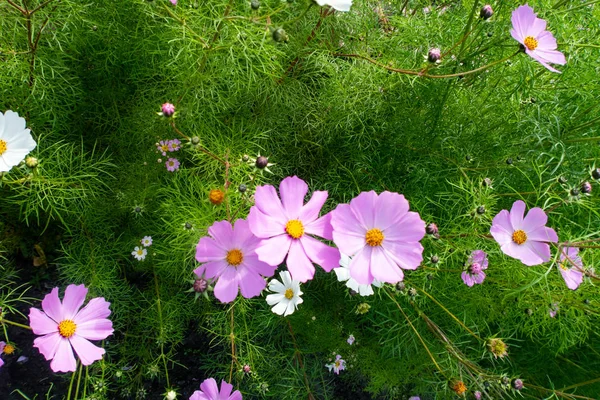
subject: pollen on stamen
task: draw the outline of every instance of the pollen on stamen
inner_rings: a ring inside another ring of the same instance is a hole
[[[380,230],[376,228],[375,228],[368,230],[365,236],[366,243],[370,246],[373,247],[380,246],[384,240],[384,236],[381,230]]]
[[[236,267],[242,263],[243,259],[243,254],[240,250],[236,249],[235,249],[228,251],[226,258],[227,263],[232,266]]]
[[[294,293],[292,289],[290,288],[286,289],[286,290],[284,295],[286,299],[290,300],[294,297]]]
[[[291,220],[287,222],[285,229],[289,236],[293,238],[294,239],[299,239],[304,233],[304,228],[302,222],[299,220]]]
[[[512,238],[513,242],[518,243],[516,244],[521,245],[527,241],[527,234],[522,230],[517,230],[513,232]]]
[[[0,155],[1,155],[7,151],[7,145],[6,141],[0,139]]]
[[[58,330],[60,335],[65,338],[69,338],[73,336],[75,333],[77,326],[72,320],[67,319],[60,322],[58,326]]]
[[[538,46],[538,40],[531,36],[527,36],[524,40],[524,45],[531,51],[535,50]]]

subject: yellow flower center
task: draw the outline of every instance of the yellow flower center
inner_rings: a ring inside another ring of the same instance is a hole
[[[138,255],[142,256],[143,254],[143,249],[139,249],[137,252]]]
[[[164,144],[160,146],[162,151],[165,152],[167,152],[169,150],[169,146],[166,144]]]
[[[302,222],[299,220],[291,220],[287,222],[285,229],[289,236],[293,238],[294,239],[299,239],[304,233],[304,228]]]
[[[242,263],[243,259],[243,255],[241,251],[237,249],[234,249],[227,252],[226,260],[229,265],[237,267],[238,265]]]
[[[71,320],[66,319],[60,322],[58,326],[58,330],[60,335],[65,338],[69,338],[74,335],[77,325]]]
[[[527,237],[526,233],[522,230],[517,230],[513,233],[512,238],[512,240],[519,245],[520,245],[526,242],[527,238]]]
[[[452,388],[454,390],[456,394],[460,395],[464,394],[467,390],[467,388],[465,384],[461,381],[459,381],[455,383]]]
[[[559,266],[561,269],[566,271],[569,270],[569,267],[568,267],[566,262],[562,263],[559,263]]]
[[[7,151],[7,145],[6,141],[0,139],[0,156]]]
[[[290,300],[294,297],[294,293],[292,289],[291,288],[287,288],[284,295],[288,300]]]
[[[336,360],[335,363],[335,367],[338,368],[339,368],[341,364],[340,360]]]
[[[14,346],[10,344],[6,344],[3,351],[5,354],[9,355],[15,352],[15,347]]]
[[[524,40],[524,45],[531,51],[535,50],[538,46],[538,40],[531,36],[527,36]]]
[[[384,240],[384,236],[381,230],[377,229],[378,228],[374,228],[367,231],[365,238],[367,244],[372,247],[380,246]]]

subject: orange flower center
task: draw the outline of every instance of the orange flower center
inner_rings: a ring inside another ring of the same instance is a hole
[[[512,238],[513,242],[518,243],[516,244],[521,245],[526,242],[527,238],[527,237],[526,233],[522,230],[517,230],[513,233]]]
[[[66,319],[60,322],[58,326],[58,330],[60,335],[65,338],[69,338],[73,336],[75,333],[77,325],[71,320]]]
[[[236,267],[242,263],[243,259],[243,255],[241,251],[237,249],[233,249],[233,250],[228,251],[226,258],[227,263],[232,266]]]
[[[9,355],[15,352],[15,347],[14,346],[10,344],[6,344],[3,351],[5,354]]]
[[[217,205],[221,204],[223,202],[224,198],[225,195],[223,191],[219,189],[214,189],[209,192],[209,199],[212,204]]]
[[[160,146],[162,151],[165,152],[169,151],[169,146],[166,144],[164,144]]]
[[[531,51],[535,50],[538,46],[538,40],[531,36],[527,36],[524,40],[524,45]]]
[[[561,262],[563,263],[559,263],[559,266],[561,269],[566,271],[569,270],[569,267],[568,267],[566,262]]]
[[[299,239],[304,233],[304,228],[302,222],[299,220],[291,220],[287,222],[285,229],[289,236],[293,238],[294,239]]]
[[[456,394],[460,395],[464,394],[467,390],[467,388],[465,384],[461,381],[459,381],[455,383],[452,388],[454,390]]]
[[[294,297],[294,293],[292,289],[291,288],[287,288],[284,295],[288,300],[290,300]]]
[[[7,151],[7,145],[6,141],[0,139],[0,156]]]
[[[382,243],[384,239],[384,235],[383,235],[382,231],[376,228],[374,228],[367,231],[365,238],[367,244],[372,247],[381,246]]]

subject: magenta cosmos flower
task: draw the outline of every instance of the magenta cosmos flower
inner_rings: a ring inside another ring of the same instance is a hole
[[[256,250],[260,240],[251,233],[246,220],[238,219],[234,224],[233,229],[229,221],[217,221],[208,230],[210,237],[201,238],[196,248],[196,260],[204,264],[193,271],[198,277],[203,276],[207,279],[218,279],[214,291],[216,297],[223,303],[231,302],[237,297],[239,287],[243,297],[248,298],[258,296],[266,286],[266,281],[262,278],[273,276],[276,267],[259,260]]]
[[[112,322],[106,318],[112,313],[109,309],[110,303],[103,298],[92,298],[85,307],[80,310],[85,300],[88,290],[84,285],[78,285],[70,284],[66,289],[62,304],[58,295],[59,288],[54,288],[42,301],[43,312],[36,308],[30,308],[29,318],[31,327],[34,333],[43,336],[35,339],[34,344],[47,360],[52,360],[50,367],[55,372],[65,372],[76,371],[76,362],[73,352],[73,348],[80,359],[82,364],[87,366],[102,358],[105,350],[92,344],[89,340],[103,340],[113,333]]]
[[[523,5],[514,10],[511,17],[513,28],[511,32],[512,37],[524,46],[526,53],[552,72],[560,72],[549,65],[549,63],[564,65],[566,64],[566,60],[563,54],[557,50],[557,42],[552,33],[546,30],[546,21],[538,18],[531,7],[527,5]]]
[[[560,260],[559,265],[559,270],[568,288],[575,291],[583,281],[583,264],[581,259],[578,254],[579,249],[574,247],[569,247],[565,248],[561,248]]]
[[[314,235],[328,240],[332,240],[330,220],[331,214],[319,218],[319,213],[328,196],[327,191],[315,191],[309,201],[304,205],[304,198],[308,191],[307,183],[295,176],[285,178],[279,185],[281,201],[272,185],[258,186],[255,193],[255,205],[251,208],[248,219],[252,233],[263,240],[256,251],[260,260],[274,266],[281,264],[287,254],[287,267],[293,279],[301,282],[305,282],[313,278],[315,270],[313,263],[320,265],[327,273],[339,265],[340,255],[339,251],[321,242],[309,235]]]
[[[526,206],[523,201],[519,200],[513,204],[510,212],[506,210],[502,210],[494,217],[490,231],[495,240],[499,243],[503,252],[512,257],[518,259],[526,265],[531,266],[540,264],[549,261],[551,257],[550,247],[546,242],[557,242],[558,238],[556,232],[552,229],[545,226],[547,222],[547,216],[541,208],[532,208],[524,218],[524,213]]]
[[[215,379],[209,378],[202,382],[200,386],[201,391],[195,391],[189,399],[190,400],[242,400],[242,394],[237,390],[232,393],[233,385],[228,383],[223,380],[221,384],[220,392]]]
[[[480,250],[474,250],[471,254],[467,262],[467,270],[462,272],[461,276],[465,284],[471,287],[475,284],[481,284],[484,280],[486,276],[485,272],[483,272],[488,266],[488,262],[487,255],[484,251]]]
[[[350,266],[350,275],[360,284],[371,284],[374,279],[382,282],[395,283],[403,280],[403,269],[415,270],[422,261],[423,246],[418,242],[425,236],[425,223],[416,212],[409,212],[409,204],[403,195],[386,191],[378,195],[373,191],[361,193],[348,204],[341,204],[333,211],[331,220],[334,241],[342,253],[353,256]]]

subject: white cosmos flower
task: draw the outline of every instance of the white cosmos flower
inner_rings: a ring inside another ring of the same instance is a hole
[[[147,250],[145,248],[136,246],[131,254],[139,261],[143,261],[145,258],[147,254]]]
[[[340,267],[335,268],[334,271],[337,275],[338,281],[342,282],[346,281],[346,286],[356,292],[362,296],[369,296],[375,294],[370,284],[365,285],[363,284],[359,284],[355,279],[350,276],[349,266],[351,259],[350,257],[342,253],[341,253],[340,263]],[[373,279],[372,285],[379,287],[383,286],[383,283]]]
[[[144,247],[148,247],[152,245],[153,242],[151,236],[145,236],[142,240],[141,238],[141,243]]]
[[[297,305],[302,303],[303,301],[300,296],[303,294],[300,290],[300,282],[292,279],[290,273],[287,271],[282,271],[279,275],[282,281],[282,283],[276,279],[272,279],[269,283],[268,290],[276,293],[270,294],[266,297],[267,304],[274,306],[272,310],[275,314],[286,316],[293,313],[297,307]]]
[[[346,12],[349,11],[352,4],[352,0],[315,0],[318,5],[321,6],[327,5],[335,9],[335,10],[342,11]]]
[[[8,110],[3,115],[0,111],[0,172],[7,172],[14,166],[19,164],[36,146],[36,141],[31,137],[30,129],[26,129],[26,121],[15,112]]]

